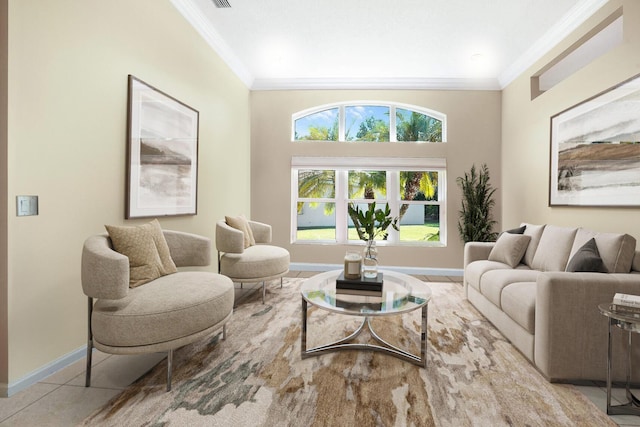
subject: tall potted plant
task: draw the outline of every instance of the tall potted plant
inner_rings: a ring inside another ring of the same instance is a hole
[[[360,239],[366,242],[366,244],[363,255],[364,271],[363,273],[366,278],[373,278],[377,277],[377,250],[375,242],[376,237],[381,236],[385,240],[388,235],[387,230],[390,225],[396,230],[398,230],[398,218],[391,217],[391,212],[388,202],[384,210],[380,208],[376,209],[376,203],[373,202],[368,205],[368,210],[362,210],[356,205],[352,203],[348,205],[348,210],[357,232]]]
[[[458,177],[456,181],[458,185],[462,190],[462,205],[459,214],[458,230],[463,242],[476,241],[486,242],[496,240],[497,233],[493,231],[493,226],[497,223],[492,218],[492,209],[495,204],[493,196],[496,190],[492,186],[490,182],[489,170],[486,164],[483,164],[479,172],[473,164],[469,173],[465,173],[463,177]]]

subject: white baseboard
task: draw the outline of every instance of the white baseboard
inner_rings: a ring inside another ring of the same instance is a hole
[[[442,276],[450,276],[463,277],[463,269],[424,268],[420,267],[381,266],[380,267],[381,269],[385,269],[401,273],[415,275]],[[345,267],[341,264],[329,264],[307,263],[290,263],[290,271],[326,271],[338,269]]]
[[[8,384],[4,383],[0,384],[0,397],[9,397],[27,388],[32,385],[37,383],[61,369],[66,367],[86,356],[86,346],[83,346],[63,356],[36,370],[28,374],[24,377],[12,383]]]

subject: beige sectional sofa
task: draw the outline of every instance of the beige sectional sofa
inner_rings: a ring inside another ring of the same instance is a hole
[[[636,252],[636,239],[626,234],[600,233],[585,229],[547,225],[521,224],[521,228],[500,235],[497,242],[470,242],[465,245],[464,260],[464,290],[468,299],[549,381],[606,380],[608,319],[599,313],[598,304],[611,302],[616,292],[640,295],[640,252]],[[614,336],[613,380],[625,380],[625,358],[627,334],[616,329]],[[633,367],[640,374],[640,347],[634,344]],[[606,273],[583,270],[606,271]],[[565,271],[569,265],[571,271]]]

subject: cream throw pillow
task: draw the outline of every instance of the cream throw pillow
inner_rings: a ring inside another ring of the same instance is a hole
[[[177,269],[170,255],[168,247],[158,221],[154,220],[150,223],[137,226],[119,226],[105,225],[115,250],[129,258],[130,272],[130,287],[136,287],[168,274],[175,273]]]
[[[501,262],[508,265],[512,268],[515,268],[523,258],[531,237],[526,235],[506,233],[502,233],[496,242],[489,255],[488,259],[491,261]]]
[[[240,216],[234,217],[225,216],[225,220],[228,225],[243,232],[244,234],[244,248],[247,248],[251,246],[255,245],[255,240],[250,226],[245,216],[241,214]]]
[[[148,230],[152,235],[161,263],[159,267],[161,276],[171,274],[177,272],[176,266],[171,257],[170,251],[162,230],[159,220],[155,219],[147,224],[142,225],[141,227]]]

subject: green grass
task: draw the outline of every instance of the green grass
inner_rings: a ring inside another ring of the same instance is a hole
[[[423,225],[405,225],[401,226],[400,230],[401,241],[405,242],[410,241],[426,241],[430,235],[436,234],[439,230],[438,224],[427,224]],[[297,230],[297,240],[335,240],[335,228],[318,228],[314,229]],[[359,240],[356,229],[352,227],[348,231],[348,236],[349,240]]]

